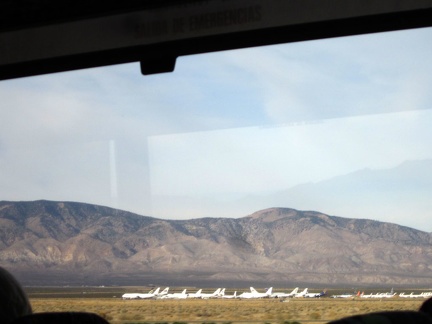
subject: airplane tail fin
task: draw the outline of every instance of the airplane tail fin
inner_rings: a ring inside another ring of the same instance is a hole
[[[257,291],[252,287],[250,287],[250,291],[253,293],[257,293]]]
[[[166,287],[160,294],[160,295],[164,295],[168,294],[169,288],[170,287]]]
[[[299,289],[299,287],[297,287],[289,294],[297,294]]]
[[[215,296],[219,295],[221,291],[221,288],[219,288],[211,295]]]
[[[225,288],[224,288],[220,291],[219,295],[221,296],[224,296],[225,294]]]
[[[270,296],[272,293],[272,289],[274,288],[271,287],[267,290],[266,295]]]
[[[153,294],[156,295],[159,293],[160,289],[160,287],[159,287],[155,290],[154,290]]]

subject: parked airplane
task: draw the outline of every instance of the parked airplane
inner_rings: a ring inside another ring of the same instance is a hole
[[[138,299],[139,293],[126,293],[122,295],[122,299]]]
[[[221,288],[218,288],[217,290],[212,293],[201,293],[201,296],[200,296],[202,299],[215,298],[220,296]]]
[[[418,296],[419,295],[414,295],[412,291],[410,295],[405,295],[404,291],[403,293],[401,293],[400,292],[399,297],[404,298],[417,298],[414,296]]]
[[[359,296],[362,298],[391,298],[395,296],[397,294],[393,292],[393,288],[391,292],[381,293],[377,293],[375,294],[371,293],[368,295],[364,295],[364,293],[363,293]]]
[[[299,298],[297,297],[303,297],[307,294],[308,290],[308,288],[305,288],[302,292],[298,293],[296,293],[293,297]]]
[[[354,295],[349,293],[345,293],[347,294],[333,295],[332,294],[331,298],[353,298]]]
[[[395,293],[394,292],[393,287],[390,292],[382,293],[377,293],[373,295],[370,296],[370,298],[391,298],[395,296],[397,294]]]
[[[278,292],[272,293],[271,297],[274,298],[285,298],[292,297],[296,294],[298,293],[299,287],[297,287],[294,289],[289,293]]]
[[[191,293],[187,295],[187,298],[201,298],[201,295],[202,289],[200,289],[195,293]]]
[[[166,287],[163,291],[157,294],[156,297],[161,297],[167,295],[169,290],[169,287]]]
[[[256,291],[253,287],[250,287],[250,292],[244,292],[237,297],[242,298],[248,299],[257,298],[267,298],[271,296],[272,292],[272,287],[271,287],[264,293],[260,293]]]
[[[397,294],[394,291],[393,287],[390,292],[382,293],[380,298],[391,298],[395,296]]]
[[[369,295],[365,295],[363,291],[360,295],[361,298],[372,298],[373,294],[371,292]]]
[[[395,293],[378,293],[380,294],[372,295],[372,298],[391,298],[395,296],[397,294]]]
[[[355,294],[347,293],[346,293],[338,295],[333,295],[330,297],[335,298],[349,298],[360,297],[360,292],[359,290],[355,296],[353,295]]]
[[[122,299],[138,299],[139,293],[126,293],[122,295]]]
[[[225,295],[225,289],[226,288],[222,289],[221,294],[220,292],[221,298],[226,299],[234,299],[238,297],[236,294],[236,290],[233,295]]]
[[[188,295],[187,295],[186,291],[188,290],[184,289],[181,293],[175,293],[167,294],[159,298],[166,299],[186,299]]]
[[[158,295],[160,288],[157,288],[157,289],[148,293],[126,293],[122,295],[122,298],[125,299],[146,299],[153,298]]]
[[[256,297],[257,298],[259,298],[270,297],[272,293],[272,287],[271,287],[264,293],[260,293],[257,291],[252,287],[250,287],[251,291]]]
[[[326,290],[325,288],[322,292],[316,293],[312,293],[306,292],[304,296],[306,298],[319,298],[325,295],[326,295]]]
[[[399,294],[399,297],[406,298],[428,298],[432,296],[432,292],[423,292],[419,294],[414,294],[412,291],[410,295],[406,295],[403,293]]]
[[[237,290],[236,292],[235,290],[233,295],[226,295],[222,296],[222,298],[227,299],[234,299],[238,298],[237,294]]]

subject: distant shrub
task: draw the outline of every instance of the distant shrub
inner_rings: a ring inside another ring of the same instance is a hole
[[[321,316],[320,314],[316,312],[313,312],[310,314],[310,318],[314,320],[316,320],[320,318]]]

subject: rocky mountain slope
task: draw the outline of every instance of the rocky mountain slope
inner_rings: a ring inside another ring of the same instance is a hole
[[[140,284],[151,282],[171,284],[209,283],[222,282],[240,286],[259,282],[280,284],[313,283],[328,285],[356,284],[369,285],[429,285],[432,266],[432,234],[393,224],[361,219],[352,219],[330,216],[317,212],[278,208],[267,209],[239,219],[211,218],[184,220],[164,220],[143,216],[105,207],[81,203],[41,201],[29,202],[12,202],[2,201],[0,205],[0,264],[16,273],[26,284],[113,284]]]

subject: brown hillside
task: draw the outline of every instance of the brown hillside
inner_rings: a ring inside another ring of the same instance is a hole
[[[369,220],[352,219],[330,216],[321,213],[283,208],[273,208],[257,212],[247,217],[237,219],[209,218],[177,221],[152,218],[104,207],[80,203],[37,201],[33,202],[0,202],[0,263],[20,275],[22,279],[29,283],[107,282],[132,284],[141,280],[181,282],[232,282],[240,285],[258,282],[293,283],[317,283],[331,285],[346,284],[428,285],[432,262],[431,235],[411,228]]]

